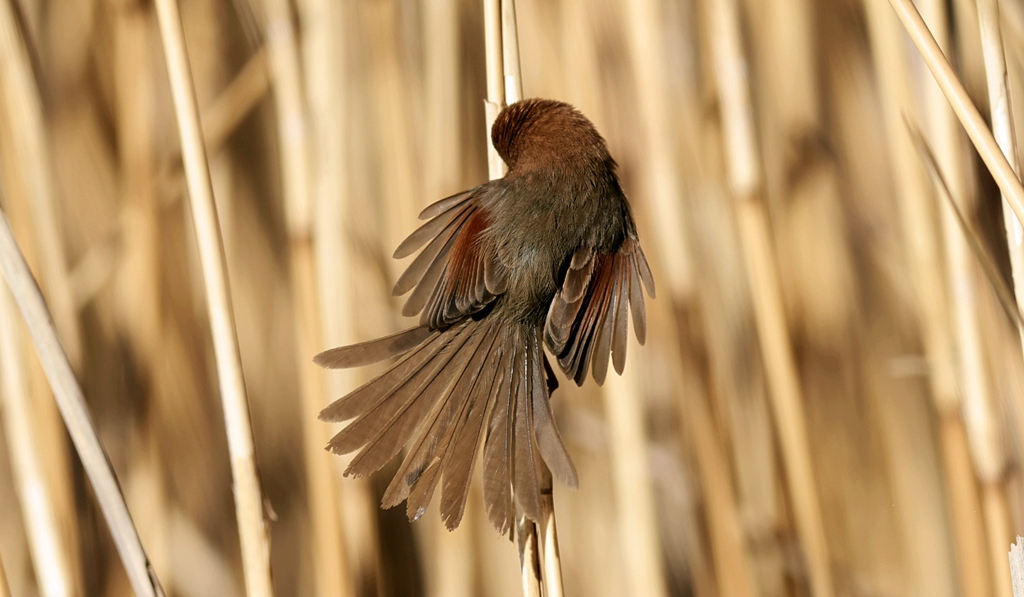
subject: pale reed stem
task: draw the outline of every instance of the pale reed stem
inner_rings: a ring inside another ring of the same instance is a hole
[[[157,0],[156,7],[178,126],[191,208],[202,268],[228,442],[244,575],[248,594],[252,597],[268,597],[273,594],[270,567],[270,548],[263,508],[263,498],[256,466],[251,424],[226,273],[226,263],[194,90],[177,0]]]

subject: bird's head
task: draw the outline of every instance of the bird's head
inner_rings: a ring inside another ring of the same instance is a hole
[[[612,163],[604,140],[589,120],[571,105],[558,101],[534,98],[517,102],[507,107],[499,114],[492,127],[491,134],[493,145],[512,173],[554,166]]]

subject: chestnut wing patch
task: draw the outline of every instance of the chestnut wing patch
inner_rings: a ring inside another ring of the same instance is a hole
[[[610,359],[616,371],[621,374],[625,363],[629,310],[632,314],[635,334],[641,345],[646,341],[646,317],[642,285],[652,298],[655,294],[654,282],[648,264],[636,238],[629,236],[615,253],[603,254],[585,246],[577,249],[573,255],[561,287],[550,305],[544,331],[545,344],[557,358],[562,370],[581,386],[589,367],[597,384],[604,384]]]
[[[507,282],[507,271],[494,254],[485,254],[481,240],[482,235],[489,225],[487,214],[481,207],[478,199],[483,190],[479,188],[444,199],[426,208],[420,215],[421,219],[431,219],[413,233],[396,249],[394,256],[398,258],[409,256],[419,248],[426,245],[398,280],[393,293],[398,296],[412,291],[402,311],[405,316],[421,315],[421,324],[431,329],[443,329],[468,316],[481,310],[506,290]]]

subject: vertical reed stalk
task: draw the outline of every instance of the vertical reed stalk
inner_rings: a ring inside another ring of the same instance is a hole
[[[754,301],[756,318],[776,425],[798,532],[806,561],[812,595],[816,597],[831,597],[834,593],[828,549],[811,460],[797,368],[793,358],[763,200],[753,118],[745,75],[746,69],[741,46],[738,9],[735,0],[716,0],[711,3],[709,30],[722,115],[729,184],[735,200],[748,277]]]
[[[1008,77],[1001,28],[999,0],[977,0],[977,7],[982,49],[985,66],[992,129],[998,145],[1013,170],[1019,177],[1020,167],[1016,138],[1007,84]],[[1007,563],[1001,556],[1006,542],[1012,539],[1010,517],[1001,475],[982,479],[990,531],[989,543],[994,581],[999,595],[1008,596],[1011,591]],[[1024,227],[1010,210],[1005,195],[1002,198],[1004,224],[1012,272],[1014,291],[1018,309],[1024,311]],[[1024,330],[1018,330],[1023,347],[1024,345]]]
[[[1016,542],[1011,547],[1008,554],[1010,565],[1013,595],[1015,597],[1024,597],[1024,539],[1018,536]]]
[[[320,350],[319,337],[322,323],[316,299],[317,282],[313,246],[311,163],[308,152],[312,142],[303,91],[299,50],[287,0],[266,0],[268,56],[275,102],[283,179],[283,196],[288,236],[296,339],[296,363],[301,395],[301,413],[305,458],[313,572],[316,595],[323,597],[354,595],[354,585],[349,573],[349,564],[341,534],[336,477],[329,453],[322,448],[328,440],[329,428],[316,418],[326,399],[325,372],[309,363],[309,356]],[[326,28],[330,20],[318,25]]]
[[[16,20],[11,0],[0,1],[0,78],[4,93],[6,116],[19,157],[27,193],[32,199],[28,203],[32,212],[34,231],[37,237],[35,249],[39,251],[41,276],[47,299],[53,310],[54,321],[74,367],[81,366],[82,350],[81,333],[67,266],[65,262],[65,248],[47,145],[45,115],[33,75],[30,58]]]
[[[321,319],[320,328],[311,335],[311,340],[318,343],[317,352],[325,347],[352,344],[358,340],[351,316],[356,312],[350,282],[358,269],[349,234],[353,217],[349,180],[353,173],[352,161],[358,156],[349,155],[345,141],[352,133],[350,122],[352,78],[345,66],[345,38],[353,36],[360,25],[345,8],[349,5],[335,0],[305,0],[299,4],[304,42],[305,81],[312,152],[310,156],[313,227],[314,278],[316,285],[316,305]],[[318,481],[331,486],[319,492],[337,512],[320,522],[328,527],[334,517],[341,537],[338,566],[342,584],[349,591],[371,584],[378,568],[380,556],[376,532],[376,499],[369,479],[349,479],[342,484],[339,473],[346,461],[321,452],[330,461],[331,473]],[[311,380],[324,379],[326,388],[316,412],[333,396],[343,395],[357,385],[358,374],[351,370],[343,370]],[[307,440],[322,449],[336,429],[318,422],[315,415],[310,420],[318,429]]]
[[[485,102],[485,130],[488,159],[488,174],[491,180],[499,178],[505,173],[505,166],[501,158],[491,144],[490,133],[494,122],[501,110],[505,100],[503,65],[501,0],[483,0],[483,19],[484,25],[487,98]]]
[[[15,224],[27,244],[26,251],[32,264],[38,272],[60,336],[65,343],[73,368],[81,364],[81,341],[78,315],[64,257],[64,243],[58,218],[45,119],[41,98],[33,76],[31,59],[14,11],[15,3],[9,0],[1,0],[0,6],[0,119],[1,137],[10,143],[5,160],[10,161],[10,179],[3,182],[10,189],[19,189],[8,194],[6,207],[15,219]],[[59,414],[53,401],[46,394],[43,376],[33,362],[30,366],[29,386],[34,392],[37,429],[33,430],[39,437],[56,518],[64,522],[63,545],[75,590],[80,590],[79,533],[72,477],[73,463],[68,450]],[[28,351],[27,342],[20,350]]]
[[[155,572],[151,567],[144,551],[122,495],[108,457],[98,439],[80,387],[61,345],[40,292],[18,247],[5,216],[0,212],[0,267],[30,333],[70,435],[103,513],[134,590],[139,597],[160,597],[163,593]]]
[[[538,537],[535,523],[523,515],[517,513],[516,527],[515,534],[519,552],[521,567],[521,579],[524,597],[542,597],[543,576],[541,558],[539,552]]]
[[[502,68],[504,84],[504,101],[507,106],[523,99],[523,95],[521,69],[515,4],[515,0],[501,0],[501,30]]]
[[[978,334],[972,276],[974,264],[966,253],[965,241],[949,211],[944,208],[937,220],[926,177],[901,116],[916,113],[901,33],[883,4],[874,0],[867,5],[874,62],[880,85],[885,127],[894,167],[894,182],[903,234],[907,250],[906,261],[915,294],[910,299],[919,315],[919,322],[928,363],[929,383],[940,426],[947,427],[939,435],[945,455],[943,462],[947,486],[957,499],[950,502],[957,536],[957,553],[967,557],[958,557],[961,584],[970,582],[973,590],[985,590],[977,575],[977,541],[979,529],[978,503],[971,503],[974,471],[969,467],[970,459],[953,451],[966,447],[955,435],[964,431],[957,417],[961,405],[956,372],[960,373],[961,388],[976,401],[989,399],[986,380],[980,367],[983,357],[976,342]],[[958,199],[963,200],[967,195],[961,172],[963,165],[950,115],[936,88],[926,94],[929,122],[944,169],[961,188]],[[942,554],[928,554],[924,561],[916,560],[912,568],[920,589],[930,593],[953,590],[951,578],[936,584],[935,561]],[[921,522],[919,504],[909,503],[901,510],[900,517],[909,532],[927,533],[933,529]],[[939,31],[945,31],[946,12],[935,5],[932,19]],[[946,272],[940,260],[942,247],[936,234],[936,223],[945,231]],[[926,534],[925,548],[941,542]],[[960,342],[953,343],[953,322]],[[951,305],[947,305],[947,289],[952,290]],[[893,483],[904,486],[899,475]],[[966,289],[957,285],[967,283]]]
[[[251,424],[226,273],[226,264],[205,149],[203,144],[196,100],[177,0],[158,0],[156,6],[180,137],[191,208],[202,268],[230,455],[237,520],[247,592],[252,597],[267,597],[273,594],[270,567],[269,539],[263,512],[263,499],[255,459]]]
[[[1000,9],[998,0],[976,0],[977,10],[985,68],[992,128],[997,144],[1013,170],[1019,177],[1020,167],[1015,132],[1007,84],[1007,69],[1000,23]],[[1013,214],[1003,195],[1003,214],[1012,272],[1014,290],[1019,310],[1024,311],[1024,227]],[[1024,345],[1024,331],[1021,338]]]
[[[640,364],[636,359],[641,348],[632,340],[627,350],[627,362],[622,375],[609,375],[602,390],[606,418],[610,436],[612,479],[615,496],[618,532],[625,566],[625,574],[630,594],[660,597],[668,595],[660,552],[657,516],[649,466],[650,461],[644,429],[644,398],[640,388]]]
[[[23,516],[33,564],[40,593],[47,597],[69,596],[76,593],[69,558],[59,532],[60,527],[52,501],[51,489],[44,474],[44,460],[38,446],[39,439],[33,431],[38,428],[33,419],[20,340],[21,334],[12,300],[6,288],[0,288],[0,381],[4,429],[12,464],[13,475]]]
[[[538,524],[538,531],[539,553],[542,560],[540,566],[543,571],[544,597],[562,597],[564,593],[561,564],[553,500],[553,486],[551,474],[544,466],[541,472],[542,476],[539,485],[541,492],[542,519]]]
[[[669,125],[673,116],[668,91],[665,87],[665,55],[663,39],[660,34],[661,22],[657,12],[659,3],[653,0],[633,0],[626,4],[630,64],[633,69],[637,92],[639,114],[646,142],[643,164],[644,196],[650,204],[655,233],[652,240],[659,246],[658,254],[665,259],[660,270],[665,277],[674,300],[687,302],[693,293],[694,279],[689,256],[688,231],[682,206],[682,193],[678,176],[677,156],[673,143],[674,133]]]
[[[736,501],[729,474],[730,468],[716,433],[716,428],[706,404],[699,396],[683,396],[684,413],[682,417],[686,430],[691,436],[705,498],[705,505],[719,593],[724,597],[753,597],[762,593],[751,577],[744,541],[744,533],[735,505]]]

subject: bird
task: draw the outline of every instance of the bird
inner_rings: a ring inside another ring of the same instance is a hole
[[[313,357],[324,368],[352,368],[399,357],[384,372],[323,409],[318,418],[327,422],[350,422],[328,442],[326,450],[340,455],[355,452],[344,475],[362,477],[378,471],[408,445],[407,453],[383,496],[381,507],[392,508],[407,500],[406,512],[411,522],[423,515],[437,486],[441,485],[440,512],[447,529],[454,530],[463,518],[474,464],[482,451],[484,506],[489,519],[499,534],[512,534],[517,510],[533,521],[541,521],[541,493],[538,466],[546,466],[561,483],[575,490],[579,478],[551,414],[550,394],[559,385],[545,349],[569,378],[582,386],[589,370],[597,384],[605,382],[609,361],[620,375],[625,365],[629,313],[639,345],[646,340],[645,292],[654,299],[655,282],[641,247],[631,208],[621,187],[607,144],[590,120],[567,102],[535,98],[511,103],[498,114],[491,130],[491,142],[507,167],[506,175],[428,205],[418,217],[426,221],[398,246],[393,257],[400,260],[421,251],[395,283],[394,295],[410,293],[401,314],[420,318],[415,326],[382,338],[327,350]]]

